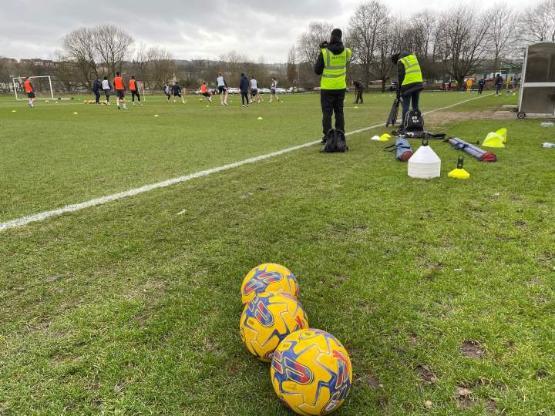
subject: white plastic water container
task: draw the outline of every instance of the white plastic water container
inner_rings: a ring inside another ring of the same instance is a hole
[[[440,177],[441,171],[441,160],[438,156],[426,142],[423,142],[423,144],[408,161],[408,174],[410,178],[429,179]]]

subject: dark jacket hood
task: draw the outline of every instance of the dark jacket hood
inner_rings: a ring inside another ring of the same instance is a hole
[[[339,40],[335,40],[328,44],[327,50],[328,49],[329,50],[335,55],[341,54],[345,49],[343,42]]]

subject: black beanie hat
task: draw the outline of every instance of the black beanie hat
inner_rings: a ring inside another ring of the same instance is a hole
[[[337,28],[335,30],[334,28],[332,32],[331,33],[331,37],[340,40],[342,39],[342,33],[341,29]]]

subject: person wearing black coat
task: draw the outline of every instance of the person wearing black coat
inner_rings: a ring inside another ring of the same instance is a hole
[[[479,95],[482,95],[483,93],[484,88],[486,84],[486,82],[485,78],[481,78],[478,83],[478,91]]]
[[[501,74],[497,74],[495,79],[496,95],[499,95],[502,88],[503,88],[504,80]]]
[[[354,84],[356,96],[356,100],[354,104],[363,104],[363,95],[364,87],[362,83],[363,82],[356,80],[358,81],[354,81],[353,86]]]
[[[100,92],[102,88],[102,84],[100,80],[97,78],[93,81],[92,90],[95,95],[96,104],[100,104],[99,99],[100,101]]]
[[[250,85],[249,80],[244,73],[241,73],[240,84],[239,88],[240,88],[242,103],[243,108],[244,106],[248,107],[249,103],[249,87]]]

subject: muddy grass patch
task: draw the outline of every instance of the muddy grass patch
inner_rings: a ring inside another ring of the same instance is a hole
[[[434,384],[437,382],[437,377],[435,373],[426,365],[418,365],[415,370],[418,376],[422,383],[427,384],[429,385]]]
[[[468,409],[474,405],[474,401],[472,396],[472,392],[469,388],[462,386],[457,386],[455,393],[455,399],[457,403],[457,407],[460,409]]]
[[[369,388],[374,390],[382,388],[383,386],[375,375],[370,372],[361,375],[357,378],[355,379],[355,383],[359,385],[366,386],[370,387]]]
[[[462,344],[460,348],[461,353],[466,357],[471,358],[476,358],[474,359],[482,358],[485,354],[485,349],[478,341],[472,340],[465,340]]]
[[[456,122],[472,120],[511,120],[515,118],[515,113],[508,111],[490,111],[470,112],[442,111],[426,115],[426,124],[433,126],[441,126]]]

